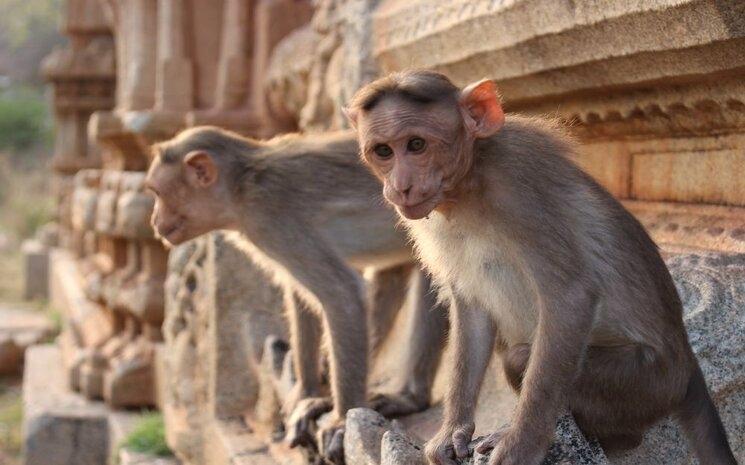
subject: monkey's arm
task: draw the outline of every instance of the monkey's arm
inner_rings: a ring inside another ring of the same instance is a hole
[[[431,278],[421,270],[417,269],[413,272],[410,298],[414,298],[412,302],[413,307],[409,314],[405,327],[407,344],[406,353],[403,358],[405,362],[393,387],[388,393],[379,392],[372,396],[370,401],[371,407],[385,416],[399,416],[421,411],[429,406],[431,389],[445,343],[448,324],[447,306],[438,302],[431,284]]]
[[[504,435],[491,458],[490,464],[496,465],[539,464],[546,452],[554,435],[555,424],[561,409],[565,407],[567,394],[580,368],[581,359],[587,345],[597,303],[595,295],[582,280],[560,284],[559,278],[552,278],[553,286],[543,286],[538,324],[513,424]]]
[[[338,421],[342,421],[348,409],[365,405],[366,376],[367,372],[367,325],[360,278],[316,231],[312,226],[295,219],[299,216],[283,212],[256,212],[252,217],[264,220],[260,222],[247,221],[243,228],[246,235],[265,255],[285,267],[294,282],[290,284],[302,289],[321,305],[323,324],[329,337],[330,347],[330,367],[331,387],[334,403],[334,414]]]
[[[320,395],[320,357],[317,349],[321,343],[321,330],[319,318],[313,312],[294,292],[285,291],[285,308],[289,322],[293,361],[297,377],[298,399],[315,396]]]
[[[444,465],[456,465],[455,458],[464,458],[468,456],[468,445],[475,428],[473,420],[476,403],[486,369],[493,351],[496,329],[493,321],[488,312],[466,303],[455,295],[451,301],[451,334],[454,346],[454,367],[445,400],[443,424],[437,435],[427,443],[425,451],[430,463]]]

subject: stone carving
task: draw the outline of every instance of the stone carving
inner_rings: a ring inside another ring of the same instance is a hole
[[[280,129],[290,129],[294,126],[305,131],[316,131],[340,129],[348,126],[341,110],[359,86],[375,77],[377,68],[372,58],[369,42],[371,31],[370,13],[376,2],[372,0],[320,0],[315,5],[315,12],[309,26],[289,34],[277,47],[268,70],[265,85],[269,110],[280,124]]]
[[[201,442],[208,427],[222,419],[239,418],[253,410],[260,396],[258,378],[262,357],[266,357],[263,341],[269,333],[286,338],[286,328],[282,316],[282,298],[261,270],[247,260],[238,248],[219,233],[214,233],[178,247],[173,251],[169,260],[169,274],[166,284],[166,316],[164,324],[165,348],[162,355],[163,399],[170,444],[181,458],[190,463],[206,463],[209,452]]]

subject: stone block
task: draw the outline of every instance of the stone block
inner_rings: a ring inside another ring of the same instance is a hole
[[[0,375],[19,374],[23,365],[24,353],[27,347],[41,342],[52,334],[52,325],[45,315],[39,312],[20,310],[0,308]]]
[[[36,239],[28,239],[22,243],[23,269],[24,273],[23,290],[24,299],[47,298],[49,294],[49,248]]]
[[[427,465],[423,452],[423,445],[419,442],[413,439],[404,433],[391,430],[385,432],[382,437],[381,445],[380,460],[380,465]]]
[[[348,411],[346,415],[346,422],[344,440],[344,452],[346,465],[378,465],[381,460],[381,442],[386,431],[391,430],[391,423],[381,415],[373,410],[365,408],[355,408]]]
[[[160,457],[142,453],[132,451],[122,447],[118,454],[118,461],[119,465],[178,465],[181,463],[174,457]]]
[[[107,423],[107,411],[103,404],[96,402],[90,402],[68,390],[65,382],[60,351],[53,345],[44,345],[28,348],[23,387],[24,417],[23,433],[24,465],[102,465],[106,463],[109,449]]]

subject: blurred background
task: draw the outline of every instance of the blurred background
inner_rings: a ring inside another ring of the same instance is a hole
[[[66,41],[58,30],[61,1],[57,0],[0,0],[0,318],[10,319],[10,314],[20,309],[46,313],[50,311],[46,299],[37,299],[31,303],[23,298],[21,243],[25,238],[31,237],[38,227],[52,220],[54,205],[49,186],[48,164],[53,140],[53,122],[45,83],[39,71],[39,63],[54,47]],[[22,405],[20,397],[20,378],[17,372],[0,376],[0,463],[9,465],[19,463],[21,440]]]
[[[557,119],[582,143],[575,161],[614,195],[640,220],[660,247],[685,305],[685,324],[739,460],[745,460],[745,86],[745,1],[733,0],[0,0],[0,465],[259,465],[304,465],[318,462],[313,451],[285,447],[282,404],[295,387],[281,293],[260,269],[218,231],[167,251],[148,226],[153,200],[143,189],[151,144],[171,138],[183,129],[209,123],[260,139],[298,130],[309,134],[348,128],[341,109],[361,85],[381,75],[409,68],[437,69],[460,86],[488,77],[498,82],[506,111]],[[386,465],[409,465],[423,460],[416,445],[438,429],[450,357],[447,349],[432,388],[432,408],[399,420],[396,432],[410,434]],[[639,450],[608,460],[598,451],[598,465],[693,464],[676,424],[666,421],[652,429]],[[404,304],[392,332],[372,362],[370,382],[381,389],[391,384],[403,367],[409,311]],[[517,400],[500,375],[487,378],[477,409],[477,434],[485,433],[508,417]],[[374,429],[364,415],[348,421],[348,431],[360,433],[347,452],[347,465],[377,465],[389,423]]]

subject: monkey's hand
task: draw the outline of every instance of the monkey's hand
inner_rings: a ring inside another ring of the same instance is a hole
[[[344,448],[343,448],[345,428],[345,424],[343,419],[332,419],[328,424],[324,425],[319,429],[318,434],[319,453],[326,461],[336,465],[344,465]]]
[[[402,416],[422,411],[426,409],[429,405],[429,396],[416,393],[409,390],[405,390],[398,393],[376,393],[370,399],[369,405],[375,410],[385,417],[391,417]]]
[[[492,450],[489,462],[490,465],[539,465],[545,456],[548,448],[548,443],[544,445],[539,436],[535,435],[523,434],[519,437],[515,434],[515,430],[511,428],[504,428],[492,434],[486,438],[477,446],[476,451],[482,454],[485,454]]]
[[[444,426],[425,446],[425,455],[428,461],[432,465],[458,465],[456,460],[465,458],[469,456],[469,444],[475,429],[473,422],[452,426]]]
[[[286,422],[286,433],[285,440],[292,449],[297,446],[310,447],[315,447],[314,438],[315,421],[323,414],[332,410],[333,403],[330,397],[309,397],[298,401]]]

